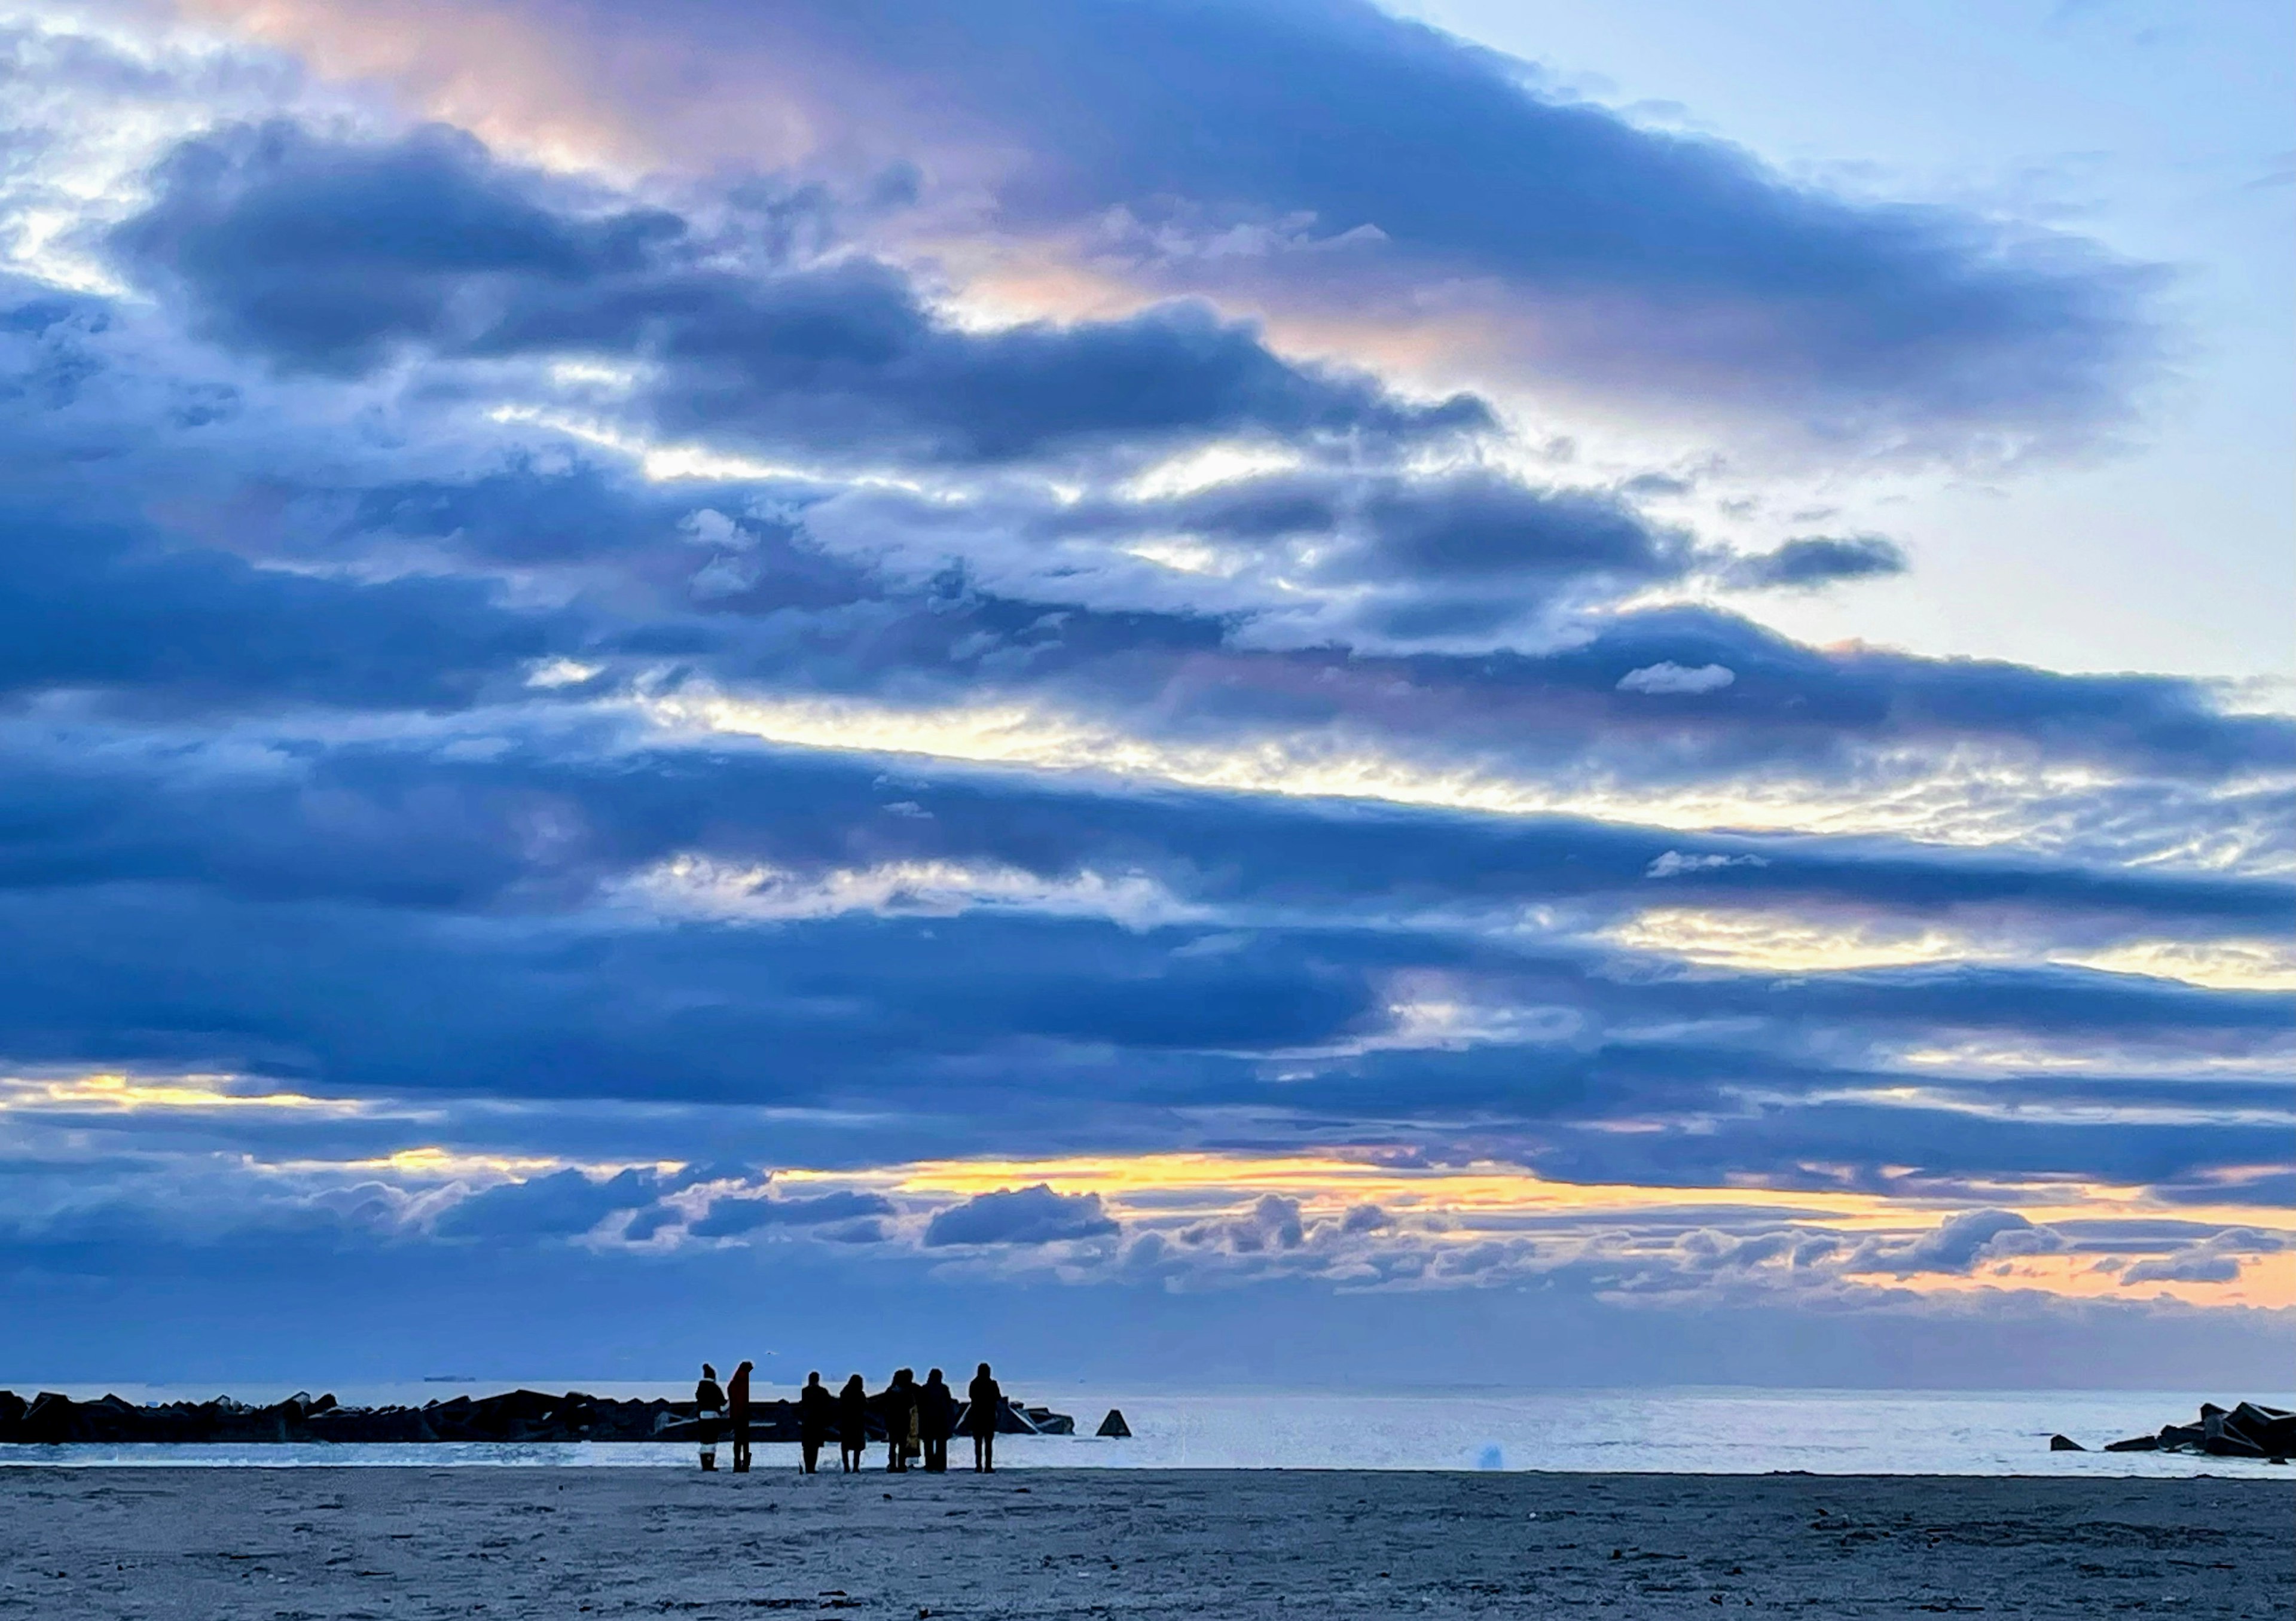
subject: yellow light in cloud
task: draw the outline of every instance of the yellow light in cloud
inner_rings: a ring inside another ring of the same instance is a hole
[[[378,1156],[345,1159],[306,1158],[274,1161],[248,1160],[251,1168],[268,1173],[305,1175],[331,1173],[399,1175],[423,1180],[489,1179],[522,1181],[573,1168],[596,1180],[631,1169],[650,1169],[666,1175],[684,1168],[680,1161],[619,1162],[586,1162],[558,1157],[493,1153],[422,1144]]]
[[[2271,1309],[2296,1306],[2296,1252],[2242,1257],[2239,1275],[2229,1281],[2148,1281],[2124,1284],[2118,1271],[2099,1269],[2097,1255],[2059,1253],[2019,1257],[1980,1265],[1970,1273],[1923,1274],[1890,1281],[1891,1286],[1926,1295],[1963,1294],[1986,1290],[2033,1289],[2069,1298],[2141,1301],[2162,1296],[2201,1307],[2247,1306]]]
[[[0,1077],[0,1112],[92,1111],[127,1113],[158,1110],[214,1111],[236,1110],[276,1110],[346,1117],[366,1113],[370,1106],[358,1100],[325,1099],[289,1092],[247,1093],[227,1090],[234,1077],[194,1075],[151,1079],[118,1073],[94,1073],[65,1077]]]
[[[2080,1221],[2172,1220],[2199,1228],[2245,1227],[2296,1235],[2296,1210],[2173,1202],[2142,1186],[2058,1180],[1964,1184],[1934,1194],[1772,1189],[1737,1182],[1722,1187],[1560,1183],[1513,1165],[1414,1167],[1331,1154],[1265,1155],[1208,1151],[1027,1159],[925,1160],[861,1172],[789,1170],[777,1176],[791,1184],[832,1183],[931,1199],[962,1197],[1041,1183],[1065,1194],[1096,1193],[1113,1212],[1130,1220],[1193,1219],[1237,1213],[1269,1193],[1296,1199],[1309,1216],[1327,1216],[1362,1202],[1451,1224],[1424,1236],[1464,1243],[1488,1238],[1492,1218],[1575,1218],[1582,1232],[1611,1222],[1677,1220],[1690,1225],[1710,1212],[1737,1212],[1818,1232],[1911,1240],[1969,1208],[2005,1208],[2042,1226]],[[2296,1306],[2296,1253],[2247,1258],[2235,1282],[2121,1286],[2117,1273],[2095,1272],[2098,1254],[2016,1257],[1964,1273],[1917,1273],[1902,1279],[1884,1269],[1857,1275],[1872,1285],[1922,1292],[2034,1289],[2070,1295],[2127,1298],[2164,1292],[2196,1304]]]
[[[2262,937],[2189,942],[2163,939],[2137,940],[2091,952],[2067,951],[2004,929],[1993,932],[1892,917],[1846,919],[1768,908],[1737,909],[1659,906],[1644,910],[1605,930],[1604,937],[1624,948],[1679,957],[1691,962],[1759,971],[1807,973],[1948,962],[2051,962],[2105,971],[2173,978],[2210,988],[2267,991],[2296,990],[2296,946]]]
[[[1486,1163],[1422,1169],[1335,1156],[1272,1156],[1175,1152],[1032,1160],[966,1159],[917,1162],[870,1174],[881,1185],[903,1193],[970,1195],[1040,1182],[1062,1193],[1095,1192],[1117,1207],[1232,1208],[1272,1192],[1332,1208],[1366,1201],[1398,1209],[1459,1215],[1554,1215],[1726,1208],[1803,1213],[1838,1224],[1843,1221],[1903,1222],[1906,1202],[1866,1193],[1773,1190],[1742,1186],[1690,1188],[1578,1183],[1549,1180],[1521,1167]],[[831,1179],[830,1173],[783,1172],[789,1180]]]
[[[2202,942],[2141,940],[2078,956],[2061,956],[2057,960],[2103,970],[2178,979],[2210,988],[2279,992],[2296,990],[2296,948],[2285,943],[2263,939],[2229,939]]]
[[[1969,937],[1934,927],[1890,924],[1876,921],[1840,922],[1771,911],[1655,907],[1641,912],[1605,930],[1603,937],[1624,948],[1679,957],[1697,962],[1762,971],[1799,972],[1850,970],[1962,959],[1983,954],[1982,948]]]
[[[860,699],[730,694],[696,684],[672,693],[641,692],[633,703],[663,730],[746,735],[785,746],[912,755],[972,763],[1105,774],[1228,791],[1366,799],[1509,815],[1576,815],[1685,831],[1720,828],[1842,834],[1891,834],[1973,847],[2030,836],[2025,806],[2090,782],[2093,773],[2054,774],[1909,757],[1874,763],[1874,771],[1897,782],[1885,790],[1868,782],[1828,786],[1769,775],[1670,790],[1642,790],[1603,775],[1524,778],[1479,761],[1447,766],[1414,761],[1375,741],[1315,732],[1201,743],[1156,739],[1040,704],[1005,700],[906,708]]]

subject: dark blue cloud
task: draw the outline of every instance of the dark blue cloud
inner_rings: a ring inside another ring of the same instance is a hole
[[[658,248],[685,234],[684,222],[663,210],[626,209],[589,218],[548,208],[531,198],[535,180],[496,166],[473,136],[433,126],[383,147],[318,143],[293,123],[277,122],[188,142],[173,151],[154,174],[159,201],[116,232],[115,246],[132,261],[167,272],[198,292],[201,324],[219,340],[260,349],[292,364],[351,374],[381,363],[397,344],[440,342],[485,328],[489,309],[526,282],[586,284],[646,267]]]
[[[1980,1263],[2013,1255],[2034,1253],[2062,1247],[2060,1236],[2016,1213],[2000,1209],[1977,1209],[1951,1216],[1931,1232],[1907,1245],[1876,1255],[1875,1259],[1904,1275],[1927,1272],[1955,1273],[1968,1272]]]
[[[1663,1139],[1596,1133],[1590,1176],[1629,1160],[1645,1181],[1725,1174],[1730,1167],[1845,1162],[1883,1131],[1899,1161],[1967,1173],[2151,1171],[2157,1179],[2268,1159],[2276,1126],[2234,1123],[2242,1109],[2280,1107],[2273,1089],[2241,1098],[2170,1075],[2142,1080],[2143,1056],[2217,1060],[2285,1044],[2285,1001],[2090,974],[1965,968],[1822,976],[1620,973],[1599,954],[1378,927],[1134,930],[1091,921],[996,914],[877,920],[866,914],[768,927],[422,913],[357,906],[222,902],[184,888],[81,886],[0,899],[0,1042],[21,1061],[239,1069],[292,1077],[299,1090],[866,1110],[885,1119],[823,1151],[869,1160],[930,1153],[1070,1151],[1161,1142],[1174,1109],[1244,1109],[1349,1130],[1349,1121],[1476,1120],[1558,1148],[1582,1122],[1705,1118],[1704,1134]],[[2139,1077],[2087,1097],[2064,1082],[1962,1086],[1949,1065],[1923,1074],[1937,1105],[1829,1114],[1799,1100],[1907,1085],[1906,1074],[1864,1068],[1874,1050],[1947,1040],[1958,1031],[1996,1044],[2105,1044],[2136,1054]],[[1536,1015],[1521,1037],[1379,1050],[1396,973],[1440,974],[1443,996]],[[2052,1128],[2026,1123],[2058,1106],[2101,1108],[2105,1124]],[[2226,1126],[2163,1129],[2144,1110],[2220,1110]],[[1749,1136],[1714,1121],[1773,1114],[1773,1125]],[[1268,1126],[1261,1146],[1296,1142],[1295,1127]],[[1982,1118],[2014,1101],[2022,1117]]]
[[[1813,588],[1842,581],[1904,573],[1908,564],[1901,548],[1883,536],[1860,535],[1844,537],[1803,536],[1788,540],[1771,552],[1746,557],[1731,567],[1725,575],[1731,584],[1748,588]]]
[[[439,1220],[437,1230],[442,1237],[497,1240],[562,1239],[580,1236],[616,1212],[635,1211],[652,1204],[661,1190],[660,1179],[652,1174],[630,1169],[600,1181],[576,1170],[565,1170],[524,1182],[511,1183],[485,1191],[452,1207]]]
[[[1733,614],[1699,606],[1607,612],[1583,625],[1542,626],[1525,651],[1509,634],[1555,602],[1604,602],[1684,576],[1702,562],[1685,539],[1608,497],[1477,475],[1401,479],[1322,471],[1238,481],[1190,496],[1142,502],[994,497],[970,503],[873,493],[840,519],[858,549],[902,537],[947,564],[932,594],[897,626],[874,615],[856,629],[871,651],[860,686],[978,694],[984,675],[1084,711],[1128,720],[1136,710],[1163,734],[1208,737],[1251,722],[1290,727],[1333,724],[1536,771],[1595,756],[1644,784],[1782,766],[1827,777],[1864,775],[1866,748],[2005,746],[2195,781],[2282,772],[2296,762],[2296,726],[2279,715],[2227,714],[2207,684],[2171,677],[2071,675],[1997,660],[1925,658],[1866,645],[1816,649]],[[1099,602],[1073,541],[1143,542],[1178,532],[1263,558],[1283,584],[1256,597],[1224,581],[1193,611]],[[1698,716],[1620,684],[1633,672],[1662,665],[1729,672],[1726,692],[1698,693]],[[1412,638],[1493,631],[1473,651],[1410,648]],[[1771,585],[1806,582],[1841,559],[1799,560]],[[986,533],[1005,550],[967,567],[964,538]],[[1014,577],[1040,552],[1058,558],[1030,580]],[[819,683],[829,646],[816,639],[808,683]],[[1297,619],[1330,591],[1332,612]],[[1054,634],[1042,628],[1047,607],[1063,614]]]
[[[371,370],[401,349],[473,359],[558,358],[643,363],[655,373],[642,402],[656,430],[858,459],[999,460],[1115,444],[1131,446],[1251,430],[1292,437],[1403,438],[1489,425],[1485,407],[1464,396],[1431,407],[1402,404],[1371,379],[1279,360],[1244,326],[1197,304],[1169,304],[1120,321],[965,332],[935,318],[903,273],[865,257],[725,269],[676,215],[648,208],[589,216],[551,205],[540,177],[498,165],[467,135],[424,131],[384,146],[329,142],[277,122],[192,141],[160,167],[154,205],[114,232],[113,246],[130,266],[181,291],[210,335],[291,366],[350,373]]]
[[[753,1197],[723,1198],[714,1200],[706,1216],[688,1225],[687,1232],[698,1238],[734,1237],[773,1226],[811,1227],[891,1215],[894,1207],[881,1196],[841,1191],[809,1197]]]
[[[1546,93],[1533,70],[1355,0],[1267,0],[1212,8],[1177,0],[1111,7],[1009,0],[961,8],[887,4],[778,6],[768,18],[716,0],[674,0],[653,15],[653,38],[682,44],[684,72],[624,109],[646,118],[649,94],[726,96],[761,74],[857,142],[995,151],[1009,168],[997,189],[995,224],[1014,233],[1086,235],[1085,252],[1158,285],[1214,288],[1272,305],[1345,318],[1374,301],[1390,321],[1429,287],[1493,289],[1488,306],[1464,296],[1485,354],[1515,310],[1529,309],[1521,346],[1540,363],[1613,387],[1663,388],[1687,381],[1832,426],[1898,427],[1931,438],[1989,426],[2049,430],[2116,413],[2131,370],[2151,348],[2139,305],[2149,279],[2078,239],[2013,233],[1949,209],[1853,203],[1790,182],[1726,143],[1641,129],[1612,112]],[[563,0],[543,12],[583,33],[611,25],[594,0]]]
[[[132,689],[145,704],[174,709],[227,703],[259,708],[312,702],[348,708],[453,708],[471,704],[490,686],[515,688],[525,662],[579,643],[580,632],[562,616],[504,608],[489,583],[464,578],[415,577],[365,584],[256,567],[214,549],[172,545],[166,536],[59,520],[48,511],[0,508],[0,692],[85,688]]]
[[[71,833],[45,849],[92,878],[191,877],[235,889],[268,872],[308,876],[272,893],[377,896],[370,882],[389,872],[439,874],[457,905],[490,906],[545,875],[578,899],[600,880],[684,851],[808,872],[902,861],[988,862],[1057,880],[1091,870],[1153,876],[1185,904],[1304,908],[1332,921],[1563,901],[1591,905],[1601,916],[1652,904],[1741,906],[1815,905],[1857,916],[1885,912],[2029,914],[2061,934],[2101,940],[2170,931],[2188,939],[2273,931],[2296,900],[2284,880],[2156,871],[2119,872],[2067,861],[1814,837],[1704,837],[1575,818],[1496,817],[1382,805],[1070,787],[957,768],[885,782],[877,763],[788,751],[693,757],[676,749],[589,761],[542,741],[487,761],[444,758],[429,747],[339,749],[292,782],[203,778],[178,784],[149,771],[96,772],[25,760],[10,788],[28,823]],[[1647,875],[1655,858],[1687,847],[1724,861],[1666,880],[1660,896]],[[27,839],[17,853],[33,874],[43,848]],[[555,825],[555,839],[535,840],[536,823]]]
[[[1414,479],[1317,471],[1230,482],[1186,496],[1138,503],[1128,510],[1068,514],[1068,528],[1117,525],[1147,534],[1179,530],[1253,544],[1288,539],[1352,542],[1345,554],[1323,570],[1341,581],[1376,578],[1414,580],[1464,579],[1488,589],[1521,575],[1601,576],[1638,583],[1677,575],[1687,566],[1688,550],[1682,538],[1654,527],[1627,503],[1606,494],[1537,489],[1484,471]]]
[[[1098,1194],[1062,1195],[1042,1183],[1030,1186],[981,1194],[937,1214],[927,1226],[924,1241],[929,1248],[964,1245],[1033,1245],[1114,1235],[1119,1225],[1103,1213]]]

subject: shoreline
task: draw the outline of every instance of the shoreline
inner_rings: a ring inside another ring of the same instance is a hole
[[[999,1459],[1016,1468],[1290,1467],[1757,1475],[1798,1470],[1826,1474],[2184,1478],[2214,1466],[2206,1459],[2167,1453],[2103,1455],[2108,1443],[2190,1417],[2207,1392],[1800,1392],[1762,1395],[1705,1388],[1605,1391],[1501,1390],[1432,1398],[1396,1393],[1150,1394],[1043,1379],[1029,1389],[1078,1417],[1074,1437],[1004,1437]],[[32,1466],[77,1462],[116,1466],[319,1463],[496,1466],[516,1461],[558,1467],[691,1468],[692,1448],[673,1443],[579,1440],[519,1432],[397,1446],[372,1440],[287,1443],[260,1438],[229,1444],[202,1438],[180,1446],[92,1437],[66,1453],[0,1445],[0,1459]],[[121,1388],[127,1402],[213,1398],[212,1387]],[[1110,1407],[1124,1412],[1133,1436],[1114,1441],[1092,1435]],[[359,1404],[422,1393],[344,1386],[337,1394]],[[2085,1453],[2051,1453],[2056,1432],[2082,1443]],[[760,1437],[760,1461],[795,1455]],[[642,1388],[603,1386],[599,1396],[641,1396]],[[2245,1463],[2219,1471],[2248,1475]]]
[[[0,1474],[180,1470],[354,1471],[548,1471],[700,1475],[691,1442],[641,1443],[214,1443],[0,1445]],[[2237,1458],[2090,1452],[2076,1474],[2059,1462],[2054,1470],[1595,1469],[1550,1466],[1377,1465],[1283,1462],[1182,1465],[1070,1460],[1021,1454],[1000,1443],[998,1474],[1107,1477],[1262,1475],[1734,1480],[1798,1479],[1857,1481],[2136,1481],[2161,1484],[2193,1479],[2296,1483],[2296,1467]],[[796,1444],[758,1442],[755,1477],[800,1476]],[[881,1445],[874,1445],[862,1476],[887,1475]],[[969,1464],[953,1455],[948,1478],[972,1473]],[[833,1445],[824,1453],[821,1474],[837,1474]],[[724,1445],[718,1473],[731,1474]],[[913,1462],[908,1476],[925,1473]]]
[[[269,1470],[0,1469],[0,1510],[12,1530],[0,1553],[0,1615],[212,1617],[459,1612],[612,1615],[833,1609],[904,1617],[1099,1613],[1117,1617],[1550,1613],[1588,1607],[1612,1616],[1680,1615],[1687,1605],[1848,1616],[1978,1609],[1995,1615],[2074,1617],[2134,1607],[2245,1618],[2290,1615],[2287,1572],[2296,1483],[2276,1470],[2281,1490],[2219,1474],[2174,1478],[1406,1471],[1301,1469],[824,1475],[402,1467]]]

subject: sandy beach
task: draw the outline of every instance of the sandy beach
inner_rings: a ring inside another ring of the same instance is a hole
[[[1603,1614],[1675,1617],[1725,1609],[1876,1617],[1938,1612],[2071,1617],[2125,1612],[2245,1617],[2296,1614],[2296,1482],[2203,1478],[2183,1480],[1195,1471],[804,1478],[775,1467],[743,1478],[640,1470],[10,1470],[0,1472],[0,1616],[221,1618],[740,1615],[778,1610],[850,1610],[883,1617]]]

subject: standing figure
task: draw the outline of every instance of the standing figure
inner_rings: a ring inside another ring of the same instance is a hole
[[[918,1427],[917,1394],[912,1369],[897,1369],[887,1390],[878,1398],[887,1431],[889,1456],[888,1472],[907,1472],[910,1458],[916,1447]]]
[[[803,1473],[816,1473],[819,1451],[834,1426],[836,1403],[822,1384],[819,1371],[809,1372],[808,1381],[800,1393],[798,1402]]]
[[[751,1464],[750,1422],[750,1379],[753,1363],[744,1359],[737,1367],[727,1387],[726,1395],[733,1441],[733,1467],[734,1472],[750,1472]]]
[[[939,1368],[930,1369],[925,1385],[918,1392],[917,1404],[924,1469],[928,1472],[947,1472],[947,1444],[954,1429],[955,1401]]]
[[[969,1408],[966,1426],[972,1437],[976,1472],[994,1472],[993,1446],[1004,1403],[1001,1388],[992,1375],[989,1363],[981,1362],[968,1388]]]
[[[704,1363],[695,1392],[696,1420],[695,1435],[699,1446],[700,1468],[705,1471],[715,1471],[717,1461],[717,1447],[726,1400],[712,1365]]]
[[[853,1472],[861,1469],[867,1439],[868,1398],[863,1379],[856,1372],[842,1388],[836,1401],[842,1472]]]

